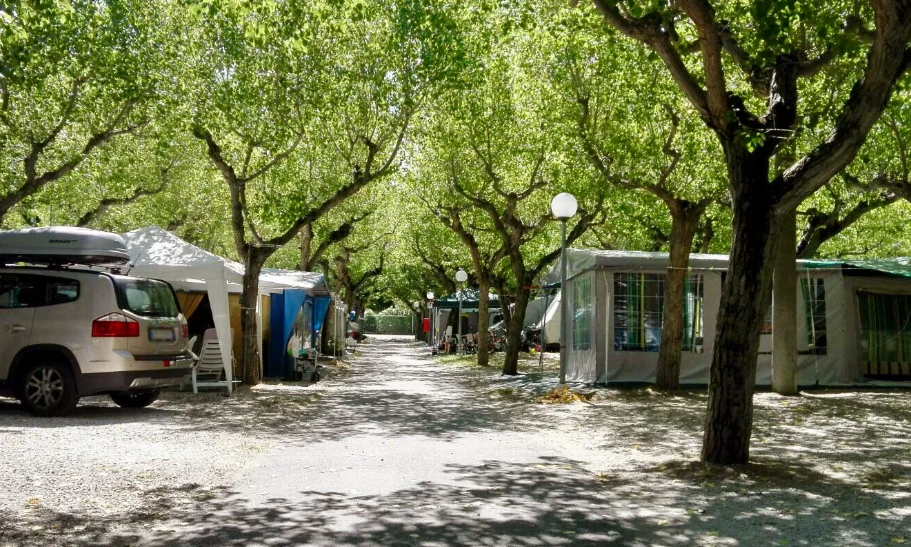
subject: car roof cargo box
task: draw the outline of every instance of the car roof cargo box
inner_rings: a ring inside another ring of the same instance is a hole
[[[18,230],[0,231],[0,264],[7,263],[24,262],[32,264],[60,265],[75,264],[112,267],[126,265],[130,258],[123,236],[114,233],[75,227],[41,227]]]

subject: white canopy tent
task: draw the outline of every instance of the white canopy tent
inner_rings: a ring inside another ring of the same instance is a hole
[[[233,379],[231,333],[228,296],[230,284],[237,288],[242,284],[243,265],[204,250],[185,241],[168,231],[156,226],[151,226],[124,233],[132,266],[130,274],[168,281],[177,288],[199,288],[203,285],[208,295],[217,336],[221,342],[220,347],[230,393]]]

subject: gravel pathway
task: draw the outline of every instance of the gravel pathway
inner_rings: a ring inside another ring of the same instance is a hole
[[[592,398],[590,403],[541,405],[541,396],[555,384],[552,358],[543,371],[506,378],[451,357],[430,359],[426,348],[403,339],[375,337],[362,347],[349,372],[312,387],[265,386],[231,398],[172,394],[148,410],[128,412],[104,406],[86,406],[68,420],[37,421],[10,405],[0,407],[1,456],[8,463],[0,472],[6,493],[0,500],[0,540],[12,545],[448,545],[882,545],[911,544],[911,393],[902,391],[858,392],[811,391],[795,399],[757,393],[751,465],[730,469],[697,464],[706,395],[698,392],[669,396],[646,390],[580,389]],[[537,361],[529,361],[526,371],[537,371]]]

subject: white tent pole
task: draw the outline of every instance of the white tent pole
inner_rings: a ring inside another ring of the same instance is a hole
[[[233,390],[233,377],[232,354],[233,341],[230,323],[227,283],[223,265],[217,264],[218,273],[207,278],[206,282],[213,319],[219,343],[220,351],[224,365],[229,395]]]

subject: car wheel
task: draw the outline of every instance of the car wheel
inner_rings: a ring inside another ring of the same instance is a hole
[[[29,412],[37,416],[60,416],[72,413],[77,405],[79,397],[74,376],[70,368],[63,364],[51,361],[39,363],[27,367],[21,375],[20,390],[20,400]]]
[[[110,396],[114,403],[123,408],[143,408],[148,406],[157,400],[160,394],[160,390],[157,389],[149,391],[134,392],[128,391],[111,393]]]

